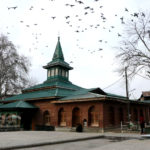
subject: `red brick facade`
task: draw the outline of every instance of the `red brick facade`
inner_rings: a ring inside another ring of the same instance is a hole
[[[100,101],[92,102],[94,101],[86,102],[77,102],[57,104],[52,103],[52,101],[46,101],[42,100],[40,101],[35,101],[32,103],[40,108],[36,113],[33,118],[32,123],[32,127],[33,131],[35,129],[35,125],[44,125],[44,112],[48,111],[49,113],[49,125],[51,125],[57,127],[70,127],[70,129],[73,125],[73,120],[75,119],[73,113],[74,109],[78,109],[79,113],[78,117],[79,121],[78,123],[81,123],[84,127],[84,120],[86,120],[87,124],[87,129],[88,127],[104,129],[115,127],[120,127],[121,121],[125,123],[126,122],[128,122],[128,105],[125,103],[118,102],[112,101],[107,102],[105,101]],[[139,120],[140,114],[143,113],[145,121],[148,123],[150,120],[150,107],[145,105],[131,103],[130,106],[131,117],[131,121],[135,123]],[[89,112],[91,108],[93,108],[92,113],[95,113],[96,120],[97,122],[96,123],[91,125],[90,122],[90,112]],[[59,111],[62,110],[65,115],[64,119],[66,123],[62,125],[59,122],[61,116],[59,116]]]

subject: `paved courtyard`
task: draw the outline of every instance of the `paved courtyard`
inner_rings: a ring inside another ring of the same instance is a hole
[[[124,150],[128,150],[132,149],[140,150],[144,149],[145,150],[150,149],[150,139],[141,139],[141,135],[139,134],[117,133],[86,133],[66,132],[46,131],[17,131],[15,132],[0,132],[0,149],[19,149],[19,148],[31,150],[46,150],[50,149],[56,150],[54,149],[61,150],[67,150],[65,149],[74,150],[85,149],[90,150],[88,149],[95,150]]]
[[[150,150],[150,140],[128,140],[118,141],[106,139],[97,139],[95,140],[89,140],[78,142],[67,143],[61,144],[53,145],[38,147],[22,149],[19,150]]]

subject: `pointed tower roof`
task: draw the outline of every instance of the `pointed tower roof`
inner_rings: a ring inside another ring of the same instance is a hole
[[[52,61],[51,61],[45,66],[43,66],[43,68],[48,69],[54,66],[60,66],[64,67],[69,70],[73,69],[72,66],[71,68],[67,62],[65,62],[64,58],[63,53],[60,42],[60,37],[58,37],[58,39],[54,54],[53,55]]]
[[[60,41],[60,37],[58,37],[57,45],[56,46],[54,54],[52,59],[53,61],[60,60],[64,61],[64,58],[61,46]]]

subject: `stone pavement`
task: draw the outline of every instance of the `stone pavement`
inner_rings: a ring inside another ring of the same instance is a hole
[[[137,139],[133,139],[131,140],[127,140],[120,142],[116,142],[109,144],[103,145],[103,146],[99,148],[95,148],[91,150],[150,150],[150,139],[146,140],[147,139],[141,140]]]
[[[112,139],[117,138],[136,139],[141,139],[141,135],[140,134],[118,133],[89,133],[81,132],[83,133],[69,132],[65,132],[47,131],[17,131],[13,132],[0,132],[0,150],[5,149],[13,149],[31,147],[45,145],[56,144],[61,143],[65,143],[74,141],[78,141],[90,139],[103,138],[108,138]]]

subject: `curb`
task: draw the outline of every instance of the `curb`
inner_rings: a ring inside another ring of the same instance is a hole
[[[0,150],[11,150],[25,148],[37,147],[41,146],[52,145],[66,143],[80,141],[88,140],[93,139],[98,139],[106,137],[103,135],[98,136],[88,137],[75,139],[65,140],[58,141],[46,142],[38,143],[25,145],[21,145],[11,146],[0,148]]]
[[[12,150],[16,149],[29,148],[42,146],[51,145],[60,144],[72,142],[82,141],[96,139],[102,139],[100,138],[114,140],[114,139],[117,140],[124,140],[139,139],[139,140],[144,138],[140,137],[128,137],[116,136],[100,135],[98,136],[88,137],[75,139],[65,140],[58,141],[46,142],[31,144],[25,145],[21,145],[11,146],[0,148],[0,150]]]

